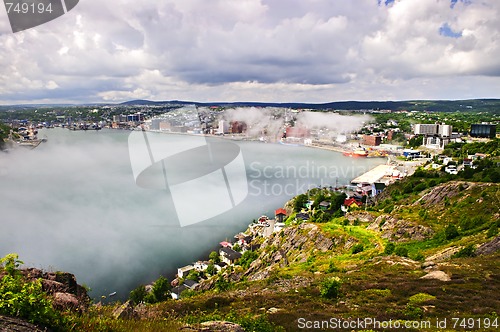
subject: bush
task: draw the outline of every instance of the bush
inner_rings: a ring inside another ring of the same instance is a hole
[[[387,255],[391,255],[394,251],[395,247],[394,243],[390,242],[386,245],[386,246],[384,250],[384,254]]]
[[[342,283],[339,277],[332,277],[326,279],[321,283],[320,288],[320,293],[323,298],[333,299],[337,299],[340,295],[340,290]]]
[[[30,281],[26,280],[18,270],[18,267],[23,263],[18,258],[18,254],[9,254],[0,260],[0,270],[4,270],[6,273],[0,281],[0,314],[9,316],[18,317],[25,319],[31,323],[50,327],[55,330],[65,330],[66,321],[60,313],[52,307],[52,302],[48,296],[42,289],[42,284],[40,280]]]
[[[359,244],[354,245],[352,249],[352,254],[356,254],[362,252],[364,250],[364,246],[362,244],[358,243]]]
[[[421,253],[420,252],[416,254],[413,259],[417,261],[423,261],[425,260],[425,256]]]
[[[470,244],[463,248],[452,256],[454,258],[471,257],[475,256],[475,249],[474,245]]]
[[[242,256],[238,261],[238,264],[244,268],[247,269],[254,260],[258,258],[258,256],[259,256],[257,252],[248,250],[249,251],[244,252]]]
[[[408,257],[408,249],[404,247],[396,247],[394,251],[394,254],[401,257]]]
[[[341,270],[340,269],[336,267],[335,263],[332,261],[331,263],[330,261],[328,268],[326,272],[329,273],[337,272]]]
[[[492,223],[487,232],[487,237],[489,238],[497,235],[498,233],[498,227],[496,223]]]
[[[451,224],[445,228],[445,236],[446,240],[451,240],[459,236],[459,234],[458,230],[455,225]]]

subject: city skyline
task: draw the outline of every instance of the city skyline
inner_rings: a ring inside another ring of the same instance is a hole
[[[145,1],[140,4],[127,0],[106,1],[87,0],[81,2],[70,12],[46,24],[14,34],[9,26],[6,11],[0,9],[0,104],[49,103],[117,103],[135,99],[213,102],[236,101],[321,103],[346,100],[454,100],[484,98],[500,98],[500,24],[500,2],[493,0],[391,0],[331,1],[321,0],[280,2],[276,0],[206,1]]]

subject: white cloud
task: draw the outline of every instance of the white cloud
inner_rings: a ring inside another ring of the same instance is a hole
[[[100,1],[88,0],[81,2],[69,13],[47,24],[12,35],[5,23],[0,23],[0,90],[2,102],[47,100],[70,101],[104,101],[139,96],[156,99],[290,101],[325,101],[355,99],[408,99],[420,94],[423,98],[461,98],[454,89],[436,83],[434,91],[420,82],[439,82],[456,79],[452,87],[466,91],[474,97],[499,97],[491,85],[497,86],[500,73],[500,27],[498,23],[500,4],[497,0],[458,2],[452,8],[448,0],[400,0],[386,6],[374,0],[349,1],[309,0],[280,1],[276,0],[152,1],[137,2],[129,0]],[[441,35],[439,30],[444,24],[463,35],[457,39]],[[6,14],[0,11],[0,22],[7,22]]]

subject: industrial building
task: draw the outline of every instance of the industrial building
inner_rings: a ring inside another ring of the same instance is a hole
[[[496,125],[494,124],[472,124],[470,134],[471,137],[486,138],[495,138],[496,134]]]

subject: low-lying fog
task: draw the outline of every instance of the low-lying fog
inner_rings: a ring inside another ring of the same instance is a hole
[[[33,150],[20,149],[0,154],[0,256],[16,251],[26,265],[51,270],[61,270],[74,273],[79,283],[89,286],[92,290],[91,295],[96,298],[116,291],[119,299],[126,298],[130,290],[142,283],[147,284],[162,274],[172,279],[176,268],[208,256],[209,251],[217,248],[220,241],[231,238],[234,234],[245,229],[247,224],[264,213],[271,214],[291,197],[304,191],[310,186],[344,184],[354,177],[383,162],[383,159],[351,159],[334,152],[310,148],[251,142],[238,142],[245,162],[248,184],[248,195],[243,202],[227,212],[206,221],[181,228],[169,191],[155,189],[144,189],[136,184],[132,171],[128,148],[128,131],[109,130],[77,132],[56,128],[41,131],[40,136],[49,140]],[[182,136],[155,134],[165,139],[182,140]],[[194,199],[190,203],[195,209],[207,205]],[[210,202],[218,197],[205,197]]]

